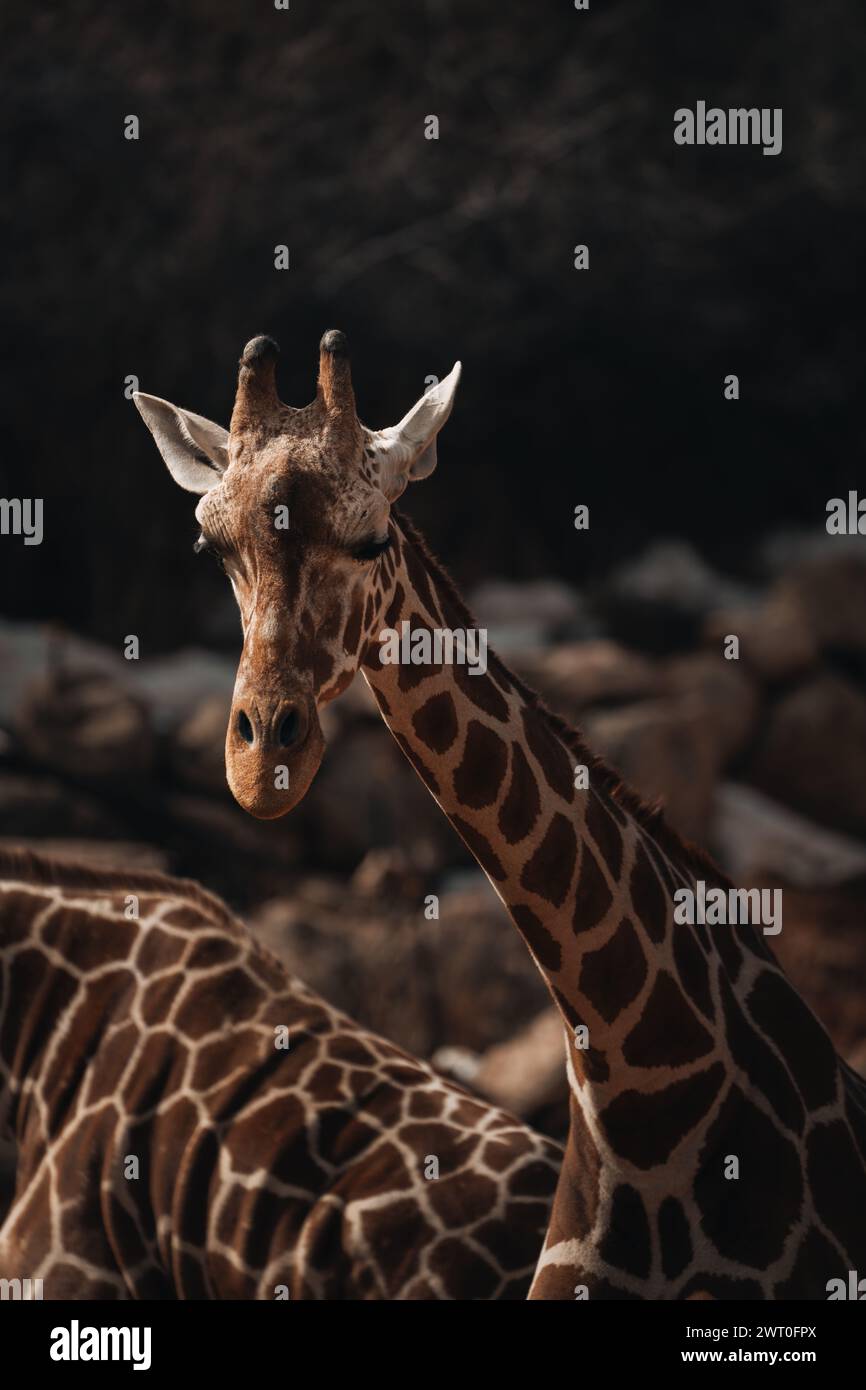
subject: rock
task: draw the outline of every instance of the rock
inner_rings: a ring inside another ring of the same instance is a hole
[[[299,881],[291,897],[275,898],[250,916],[248,924],[289,969],[343,1011],[417,1055],[427,1056],[438,1039],[438,983],[420,939],[420,913],[407,913],[403,905],[379,901],[372,903],[351,893],[336,879],[317,878]]]
[[[169,858],[163,851],[151,845],[119,840],[85,839],[61,839],[38,837],[0,836],[0,846],[7,848],[29,849],[56,860],[101,870],[169,872]]]
[[[184,648],[168,656],[152,657],[135,662],[124,662],[127,685],[148,705],[154,726],[160,734],[169,734],[195,715],[204,705],[221,700],[226,709],[231,699],[236,673],[236,662],[218,654],[196,648]],[[219,740],[222,747],[225,736],[225,726]]]
[[[661,799],[669,821],[681,834],[691,839],[703,840],[709,823],[717,766],[717,747],[700,707],[672,699],[651,701],[617,710],[587,715],[584,724],[589,746],[608,760],[643,798],[651,801]]]
[[[292,894],[269,899],[246,914],[245,919],[250,929],[283,963],[290,971],[301,976],[309,986],[320,991],[330,977],[328,1000],[334,1006],[350,1012],[357,990],[353,973],[354,939],[341,925],[341,908],[347,924],[351,915],[346,912],[347,896],[331,893],[331,902],[308,901],[304,891],[308,880],[303,880],[294,887]]]
[[[796,596],[789,592],[774,592],[762,603],[754,607],[722,610],[713,613],[704,623],[703,642],[721,655],[728,635],[735,635],[739,640],[739,660],[764,681],[778,681],[795,676],[814,666],[818,660],[818,646],[805,613]]]
[[[836,886],[866,872],[866,844],[820,827],[752,788],[736,783],[723,783],[717,788],[709,839],[712,850],[727,873],[737,882],[766,875],[776,876],[791,884],[803,887]]]
[[[637,559],[615,571],[601,584],[596,605],[606,619],[614,636],[627,645],[643,651],[672,652],[693,645],[707,616],[715,609],[748,603],[751,593],[742,585],[712,570],[689,543],[681,540],[663,540],[652,545]]]
[[[468,1088],[471,1086],[480,1068],[482,1056],[466,1048],[447,1045],[436,1049],[431,1059],[432,1065],[445,1076]]]
[[[14,730],[22,747],[33,760],[60,773],[88,780],[123,781],[130,778],[149,777],[154,760],[155,740],[145,706],[108,674],[59,668],[35,680],[25,692],[14,717]]]
[[[115,811],[101,805],[99,801],[78,789],[69,788],[57,779],[46,776],[10,774],[0,772],[0,833],[10,837],[75,837],[110,840],[124,837],[125,827]]]
[[[547,1007],[511,1038],[479,1054],[468,1049],[450,1046],[439,1048],[432,1057],[433,1065],[444,1074],[493,1103],[525,1119],[537,1130],[564,1141],[569,1123],[569,1095],[564,1056],[564,1025],[557,1010]]]
[[[660,674],[647,658],[606,639],[580,643],[561,644],[535,657],[530,656],[514,662],[518,673],[539,692],[553,711],[567,718],[577,719],[587,706],[621,703],[659,694],[661,686]]]
[[[319,714],[323,736],[327,746],[335,745],[338,739],[350,733],[356,724],[363,723],[379,728],[387,741],[389,736],[383,727],[383,720],[371,688],[362,674],[358,673],[347,688],[336,698],[320,708]]]
[[[568,1089],[565,1065],[564,1023],[557,1010],[549,1006],[511,1038],[488,1049],[479,1059],[471,1083],[474,1090],[494,1103],[521,1117],[528,1117],[567,1097]]]
[[[179,780],[188,787],[220,795],[228,795],[226,779],[224,747],[232,696],[222,694],[207,696],[178,727],[170,741],[170,757],[172,768]]]
[[[327,746],[324,762],[305,799],[293,813],[292,820],[303,826],[316,862],[327,868],[354,869],[369,849],[392,846],[402,850],[415,865],[451,863],[463,854],[459,841],[414,770],[380,721],[356,721]]]
[[[382,717],[372,691],[363,674],[358,673],[344,692],[328,705],[324,709],[338,711],[344,724],[351,719],[371,719],[381,723]]]
[[[159,843],[168,846],[174,873],[198,880],[240,912],[284,892],[297,874],[297,867],[305,855],[303,839],[289,820],[262,822],[248,816],[229,798],[218,800],[212,796],[171,792],[155,803],[145,826],[148,837],[159,835]]]
[[[186,794],[171,794],[165,798],[163,813],[173,826],[173,841],[184,841],[193,846],[207,846],[217,861],[230,860],[226,867],[231,871],[230,855],[272,864],[275,870],[282,874],[297,863],[300,853],[300,840],[297,828],[289,820],[259,821],[245,813],[230,799],[224,805],[209,797]]]
[[[783,886],[783,929],[779,935],[766,939],[793,983],[829,1033],[838,1051],[844,1058],[866,1045],[866,1017],[863,1012],[866,995],[866,935],[862,929],[866,916],[866,879],[862,876],[841,886],[816,890]],[[765,882],[744,886],[768,886]]]
[[[866,552],[861,548],[861,554],[841,552],[800,565],[784,582],[784,590],[800,607],[814,642],[824,651],[840,650],[866,653]],[[848,538],[827,537],[830,541]]]
[[[350,881],[350,890],[361,897],[371,899],[419,901],[424,894],[428,875],[420,868],[412,863],[405,851],[394,847],[369,850],[352,875]]]
[[[746,779],[782,802],[828,826],[855,834],[866,835],[866,697],[851,681],[834,674],[819,673],[780,697],[772,708],[762,736],[744,772]]]
[[[461,864],[447,868],[441,873],[438,882],[439,897],[458,897],[463,894],[484,894],[489,888],[489,882],[474,860],[470,864]]]
[[[477,872],[473,886],[451,893],[439,890],[439,920],[426,918],[423,892],[410,901],[392,894],[374,900],[347,889],[339,879],[322,876],[298,881],[291,896],[280,896],[253,913],[248,924],[286,964],[333,1003],[370,1027],[419,1055],[430,1057],[436,1049],[447,1045],[478,1054],[503,1041],[545,1007],[548,993],[524,946],[489,885]]]
[[[716,763],[720,769],[727,765],[747,744],[755,729],[760,707],[760,696],[755,682],[740,663],[725,660],[719,653],[700,652],[670,659],[663,670],[664,688],[679,700],[687,699],[694,710],[699,712],[705,721],[708,733],[716,745]]]
[[[200,648],[186,648],[164,657],[143,657],[136,661],[128,661],[118,652],[48,625],[13,624],[0,621],[0,723],[11,725],[29,687],[60,670],[75,677],[100,673],[149,708],[151,724],[159,734],[171,733],[211,696],[231,697],[237,662]]]
[[[440,922],[425,922],[419,913],[424,939],[436,980],[440,1013],[437,1045],[447,1043],[482,1052],[495,1043],[505,1041],[549,1004],[549,993],[523,942],[487,879],[476,869],[473,882],[463,879],[464,887],[440,894]]]
[[[129,665],[118,655],[94,643],[84,641],[49,624],[17,624],[0,620],[0,724],[12,727],[16,713],[27,690],[33,683],[59,667],[97,671],[121,679],[123,667]]]
[[[470,607],[479,625],[487,630],[489,644],[498,652],[528,651],[537,649],[558,638],[593,636],[597,630],[582,596],[578,591],[560,581],[551,579],[514,583],[503,580],[488,581],[475,590],[471,598]]]
[[[786,527],[773,532],[763,539],[758,548],[758,560],[762,572],[772,578],[779,578],[803,567],[829,559],[835,561],[841,556],[852,557],[866,564],[866,536],[830,536],[824,527],[818,528]]]
[[[849,1065],[861,1076],[866,1078],[866,1035],[855,1043],[852,1047],[846,1058]]]

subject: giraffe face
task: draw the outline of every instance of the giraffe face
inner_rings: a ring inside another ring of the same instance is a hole
[[[383,591],[377,579],[381,566],[377,557],[389,543],[389,504],[377,484],[362,472],[363,447],[353,445],[341,456],[327,440],[296,440],[285,434],[254,453],[241,449],[218,487],[206,494],[195,511],[201,530],[199,547],[215,552],[229,578],[240,610],[244,638],[226,741],[226,765],[229,784],[240,805],[256,816],[270,818],[287,812],[303,797],[319,766],[324,748],[318,710],[347,687],[357,670],[368,634],[380,615]]]
[[[379,630],[393,570],[388,563],[390,505],[412,479],[427,475],[435,465],[435,436],[450,411],[460,365],[392,430],[365,430],[355,412],[344,338],[333,331],[322,340],[318,394],[311,406],[295,411],[278,401],[274,379],[275,346],[270,339],[254,339],[244,351],[230,431],[154,397],[136,396],[136,401],[176,482],[201,496],[195,514],[201,531],[195,548],[215,553],[231,583],[240,611],[244,639],[226,738],[226,765],[228,784],[241,807],[259,818],[273,819],[292,809],[305,794],[321,762],[324,746],[318,710],[351,683],[373,633]]]

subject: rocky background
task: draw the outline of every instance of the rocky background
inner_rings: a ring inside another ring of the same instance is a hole
[[[613,0],[578,13],[568,1],[535,9],[517,0],[346,0],[332,6],[199,0],[133,7],[76,1],[9,8],[0,20],[4,365],[0,496],[44,498],[43,544],[0,535],[0,834],[114,864],[153,864],[198,877],[230,900],[302,976],[363,1020],[555,1131],[562,1127],[562,1064],[543,989],[515,932],[356,685],[329,713],[329,756],[306,802],[285,822],[260,826],[238,812],[225,790],[221,747],[240,634],[232,597],[217,569],[192,557],[192,502],[173,486],[127,395],[127,382],[226,422],[242,344],[264,330],[282,342],[281,394],[296,406],[312,397],[318,337],[334,325],[349,333],[361,417],[376,427],[394,421],[459,355],[465,375],[435,476],[404,500],[509,660],[648,796],[663,796],[675,826],[710,847],[738,882],[787,886],[780,954],[847,1056],[866,1052],[866,538],[826,535],[826,502],[858,486],[863,453],[866,11],[853,0],[730,0],[721,6]],[[783,152],[675,147],[673,112],[697,102],[783,108]],[[441,895],[440,921],[422,916],[427,892]],[[740,661],[722,659],[726,634],[740,636]],[[122,659],[125,635],[139,637],[140,661]],[[724,400],[726,374],[740,376],[740,399]],[[574,270],[575,245],[589,246],[590,270]],[[274,246],[289,246],[290,270],[274,269]],[[589,506],[589,530],[573,529],[576,505]],[[429,114],[440,118],[439,141],[423,139]],[[139,140],[123,139],[128,115],[139,117]]]

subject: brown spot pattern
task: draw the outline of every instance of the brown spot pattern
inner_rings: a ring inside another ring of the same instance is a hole
[[[466,698],[481,711],[500,722],[507,722],[509,715],[508,705],[488,674],[470,674],[467,667],[456,664],[452,669],[455,683]]]
[[[749,1022],[743,1012],[725,975],[720,974],[720,989],[725,1020],[727,1043],[734,1063],[749,1078],[749,1082],[763,1093],[784,1125],[800,1134],[804,1128],[805,1116],[803,1104],[786,1068],[764,1038]]]
[[[791,1226],[799,1219],[803,1195],[800,1162],[795,1147],[735,1084],[729,1091],[707,1133],[694,1186],[694,1197],[701,1212],[702,1228],[721,1254],[756,1268],[765,1267],[780,1255]],[[725,1178],[725,1161],[728,1154],[739,1158],[739,1179]]]
[[[606,914],[613,900],[611,892],[594,855],[588,844],[583,843],[578,882],[576,890],[572,928],[575,934],[588,930],[598,924]]]
[[[586,817],[586,825],[605,861],[612,878],[617,881],[621,872],[623,852],[623,843],[621,834],[607,810],[599,794],[592,789],[588,794],[588,801]]]
[[[776,971],[763,970],[754,983],[746,1001],[747,1008],[758,1028],[775,1043],[797,1081],[798,1087],[807,1108],[817,1109],[835,1100],[838,1076],[838,1059],[834,1048],[824,1029],[787,980]]]
[[[681,1204],[675,1197],[666,1197],[660,1206],[658,1213],[658,1229],[663,1273],[667,1279],[674,1279],[684,1271],[691,1261],[693,1253],[689,1225]]]
[[[684,1137],[691,1132],[711,1107],[725,1077],[724,1067],[718,1062],[704,1070],[652,1093],[625,1091],[615,1098],[601,1114],[601,1121],[605,1126],[609,1142],[615,1151],[640,1169],[647,1170],[665,1161]]]
[[[577,842],[573,827],[568,819],[560,813],[555,813],[539,845],[523,869],[520,882],[523,887],[557,906],[561,906],[565,899],[573,874],[577,852]]]
[[[695,939],[693,929],[689,924],[673,923],[673,942],[674,960],[680,981],[690,999],[707,1018],[711,1020],[715,1018],[715,1007],[711,992],[709,966]]]
[[[413,716],[413,727],[419,739],[436,753],[443,754],[451,747],[456,739],[459,728],[453,698],[447,690],[431,697]]]
[[[645,956],[635,929],[628,919],[623,919],[613,936],[597,950],[586,952],[583,957],[579,986],[581,991],[606,1023],[611,1023],[637,996],[646,980],[647,968]]]
[[[632,869],[630,885],[633,906],[635,913],[653,942],[658,943],[664,940],[668,911],[671,901],[666,895],[658,876],[640,840],[636,846],[635,861]]]
[[[499,813],[499,827],[507,844],[516,844],[530,833],[540,813],[540,797],[535,777],[519,744],[511,743],[511,779],[507,794]]]
[[[629,1184],[620,1184],[614,1191],[608,1225],[600,1244],[600,1256],[607,1263],[615,1268],[619,1268],[637,1278],[645,1278],[649,1275],[651,1260],[651,1243],[649,1223],[643,1201],[637,1190]]]
[[[713,1047],[713,1038],[694,1013],[673,976],[666,971],[660,971],[646,1000],[639,1019],[624,1041],[622,1053],[629,1064],[636,1067],[680,1066],[706,1055]]]
[[[508,754],[506,745],[499,735],[476,720],[470,720],[467,730],[462,759],[454,774],[454,790],[461,804],[474,809],[479,809],[490,805],[495,801],[506,775]]]
[[[575,795],[573,762],[565,747],[554,734],[537,710],[524,707],[522,713],[526,741],[537,761],[551,789],[571,805]]]
[[[510,908],[511,915],[521,933],[542,967],[555,972],[561,968],[561,949],[557,941],[527,905],[513,904]]]
[[[480,865],[490,876],[498,881],[503,881],[507,875],[489,839],[458,815],[452,815],[448,818]]]

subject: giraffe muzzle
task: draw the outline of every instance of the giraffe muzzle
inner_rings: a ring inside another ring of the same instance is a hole
[[[226,741],[226,769],[228,784],[239,805],[257,818],[274,819],[289,812],[304,796],[321,762],[324,744],[314,703],[306,694],[266,702],[244,691],[236,693],[231,712]]]

